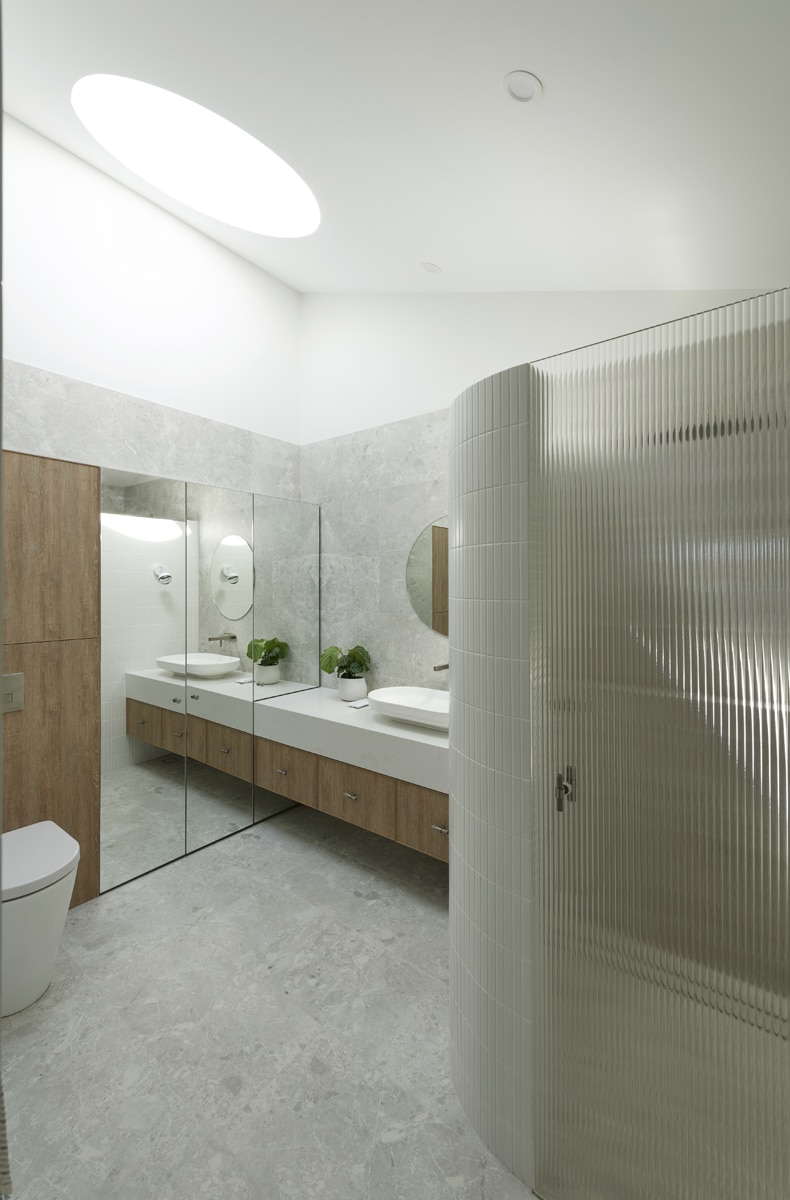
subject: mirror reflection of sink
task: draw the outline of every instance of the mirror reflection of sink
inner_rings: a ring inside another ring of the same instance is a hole
[[[443,690],[420,687],[392,687],[372,690],[368,695],[369,705],[374,711],[398,720],[442,730],[449,730],[449,693]]]
[[[157,658],[156,662],[158,667],[181,677],[190,676],[202,678],[219,678],[234,671],[239,667],[240,658],[207,652],[190,652],[192,653],[168,655]]]

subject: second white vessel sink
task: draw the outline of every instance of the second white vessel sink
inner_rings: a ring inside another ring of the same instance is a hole
[[[165,655],[156,659],[157,666],[174,674],[182,677],[191,676],[201,678],[219,678],[236,670],[240,662],[240,658],[207,652],[191,652],[186,654]]]
[[[369,705],[374,711],[398,720],[442,730],[449,730],[449,693],[443,690],[420,687],[392,687],[376,689],[368,694]]]

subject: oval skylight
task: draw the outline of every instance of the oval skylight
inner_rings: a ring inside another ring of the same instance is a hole
[[[315,231],[321,219],[315,196],[298,174],[280,157],[253,136],[219,115],[175,93],[134,79],[106,74],[94,74],[81,78],[72,89],[71,100],[76,114],[94,138],[123,165],[163,192],[200,213],[246,231],[281,238],[303,237]]]

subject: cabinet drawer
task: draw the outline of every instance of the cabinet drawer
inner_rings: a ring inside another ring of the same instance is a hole
[[[162,738],[162,711],[159,707],[128,698],[126,698],[126,734],[160,747],[163,745]]]
[[[206,720],[176,711],[163,710],[161,719],[162,729],[162,747],[170,751],[204,762],[206,751]]]
[[[447,862],[449,858],[449,796],[445,793],[398,781],[397,785],[396,830],[395,838],[400,843]]]
[[[205,745],[205,762],[219,770],[230,774],[247,782],[251,782],[253,773],[252,752],[252,734],[206,720]]]
[[[314,754],[259,737],[254,737],[254,781],[256,785],[308,806],[318,807],[317,781],[318,773],[318,757]]]
[[[319,808],[325,812],[394,840],[396,823],[395,809],[396,797],[395,779],[366,770],[320,757],[318,770],[319,782]]]

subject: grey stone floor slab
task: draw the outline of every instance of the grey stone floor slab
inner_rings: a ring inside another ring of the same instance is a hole
[[[295,808],[108,893],[70,912],[52,986],[39,1003],[3,1022],[3,1074],[9,1118],[15,1200],[193,1200],[523,1200],[532,1194],[484,1149],[459,1107],[448,1073],[447,867],[309,809]]]

